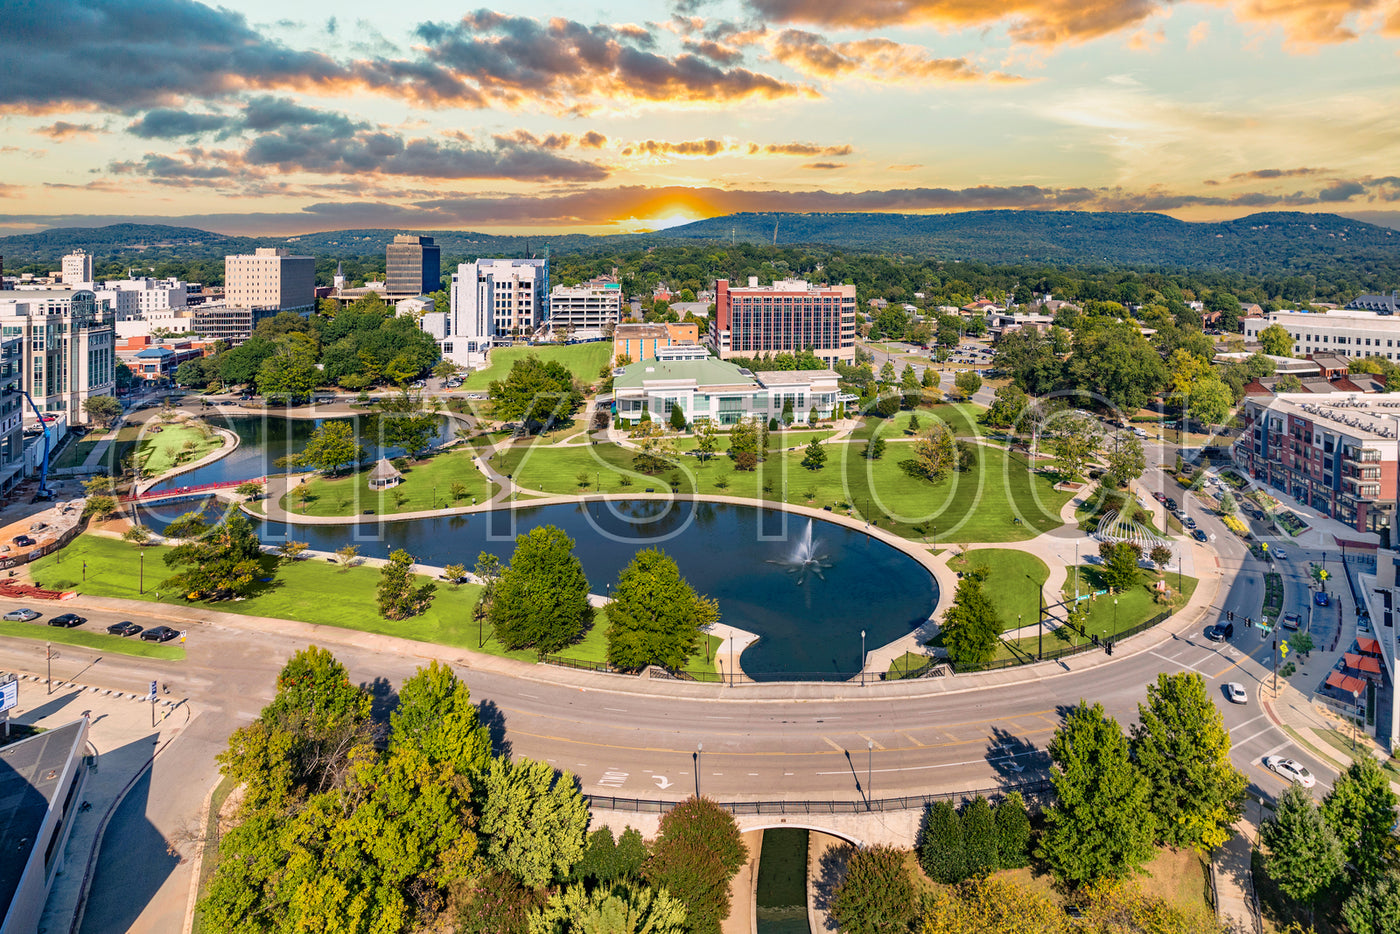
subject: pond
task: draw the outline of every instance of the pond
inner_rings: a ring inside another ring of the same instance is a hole
[[[863,629],[868,650],[902,637],[929,618],[939,597],[933,576],[911,556],[853,528],[768,508],[692,501],[614,500],[514,508],[470,515],[347,525],[288,525],[264,522],[258,532],[265,542],[307,541],[314,550],[333,551],[353,541],[365,556],[382,557],[395,548],[404,548],[421,563],[440,566],[459,562],[471,568],[483,550],[510,561],[516,536],[540,525],[555,525],[570,535],[593,592],[603,595],[639,549],[658,546],[677,561],[681,573],[698,592],[718,600],[722,621],[759,636],[738,661],[744,673],[756,680],[846,680],[860,673]],[[158,531],[179,513],[197,507],[183,503],[143,509],[140,521]]]

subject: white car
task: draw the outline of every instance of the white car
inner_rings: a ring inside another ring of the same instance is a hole
[[[1227,697],[1230,702],[1238,704],[1247,704],[1248,700],[1247,694],[1242,684],[1235,682],[1229,682],[1224,685],[1224,690]]]
[[[1267,756],[1264,761],[1265,766],[1281,776],[1306,788],[1312,788],[1315,784],[1315,779],[1311,772],[1303,765],[1292,759],[1279,756]]]
[[[1287,552],[1280,548],[1274,548],[1273,553],[1274,557],[1279,560],[1288,560]]]

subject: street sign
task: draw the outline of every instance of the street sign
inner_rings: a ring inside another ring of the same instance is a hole
[[[6,711],[18,705],[18,681],[12,679],[0,685],[0,711]]]
[[[1286,658],[1289,651],[1288,641],[1284,640],[1281,640],[1279,646],[1280,656]]]
[[[158,682],[153,679],[150,683],[148,699],[153,700],[158,696]]]

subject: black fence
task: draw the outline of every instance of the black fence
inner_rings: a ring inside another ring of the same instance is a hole
[[[1013,785],[923,795],[867,800],[789,800],[732,802],[716,801],[717,805],[737,816],[777,815],[794,816],[815,816],[920,810],[940,801],[959,802],[982,796],[994,803],[1013,791],[1020,792],[1026,800],[1027,808],[1034,812],[1047,805],[1053,793],[1053,785],[1047,778]],[[583,799],[591,807],[616,811],[663,814],[681,804],[682,800],[641,799],[585,794]]]
[[[981,664],[957,664],[953,666],[955,672],[961,674],[990,671],[1016,667],[1040,661],[1052,661],[1092,651],[1107,650],[1107,646],[1150,629],[1172,616],[1172,612],[1162,612],[1141,623],[1121,631],[1111,639],[1090,640],[1079,644],[1049,649],[1038,655],[1026,652],[1018,648],[1013,649],[1017,654],[1009,658],[997,659]]]

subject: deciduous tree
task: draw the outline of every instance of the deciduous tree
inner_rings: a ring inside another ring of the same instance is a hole
[[[913,442],[914,454],[911,470],[919,476],[935,482],[944,479],[956,464],[956,448],[954,436],[945,422],[935,418],[927,431]]]
[[[570,419],[582,403],[582,393],[567,367],[556,361],[545,362],[533,354],[515,361],[506,379],[491,382],[489,396],[493,404],[496,417],[509,421],[522,421],[531,432]]]
[[[582,884],[570,885],[550,895],[548,902],[530,918],[530,934],[667,934],[683,934],[687,931],[685,906],[665,889],[655,890],[637,881],[620,881],[590,889]]]
[[[502,644],[514,649],[533,648],[541,654],[557,651],[577,640],[593,622],[594,610],[588,602],[589,587],[580,563],[572,553],[574,541],[555,526],[541,526],[517,537],[514,555],[494,586],[487,617]]]
[[[385,619],[400,620],[421,614],[428,608],[437,587],[431,581],[417,586],[412,574],[413,558],[405,549],[396,549],[391,553],[387,562],[382,568],[376,594],[379,612]]]
[[[1354,934],[1393,934],[1400,929],[1400,873],[1393,869],[1374,879],[1360,881],[1341,908],[1341,917]]]
[[[84,401],[83,406],[84,412],[90,417],[104,426],[110,428],[121,416],[123,409],[121,404],[115,397],[107,395],[98,395],[90,397]]]
[[[512,762],[497,758],[491,760],[484,782],[485,796],[478,829],[485,839],[485,858],[493,868],[511,873],[527,885],[539,887],[564,879],[583,853],[588,811],[572,775],[557,772],[548,763],[521,758]]]
[[[1258,335],[1258,339],[1264,354],[1277,357],[1291,357],[1294,344],[1294,340],[1286,328],[1276,323],[1263,328]]]
[[[364,450],[357,442],[352,425],[347,421],[329,420],[315,428],[305,447],[294,458],[296,465],[316,469],[329,474],[335,473],[362,460],[364,456]]]
[[[258,540],[248,519],[236,511],[200,538],[182,542],[164,555],[163,560],[169,567],[182,569],[163,582],[162,587],[186,595],[186,599],[207,599],[220,600],[246,594],[263,572],[262,555]]]
[[[1321,807],[1323,816],[1347,854],[1359,878],[1363,880],[1376,879],[1395,863],[1396,841],[1391,829],[1395,822],[1396,795],[1391,789],[1389,780],[1372,757],[1366,756],[1353,761],[1335,783],[1323,800]]]
[[[983,381],[981,376],[973,370],[962,370],[955,376],[954,383],[960,395],[966,400],[970,400],[980,390]]]
[[[707,799],[692,797],[669,811],[662,818],[652,854],[643,875],[654,887],[665,888],[686,906],[688,930],[696,934],[718,934],[721,923],[730,913],[729,885],[749,856],[732,814]]]
[[[918,902],[917,893],[905,862],[905,851],[887,845],[877,845],[856,850],[848,860],[845,876],[832,893],[829,910],[832,917],[847,934],[903,934],[918,917]]]
[[[621,573],[607,612],[610,623],[607,634],[608,660],[614,666],[625,669],[637,669],[653,664],[677,671],[694,651],[704,627],[719,620],[718,602],[699,595],[680,575],[674,560],[661,551],[649,548],[639,551]]]

